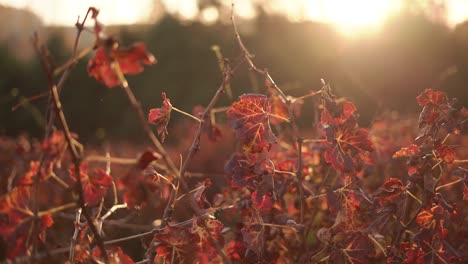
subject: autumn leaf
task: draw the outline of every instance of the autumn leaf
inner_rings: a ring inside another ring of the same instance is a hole
[[[57,157],[64,151],[66,147],[67,142],[66,144],[65,136],[63,132],[59,130],[54,130],[50,136],[50,137],[46,138],[43,143],[42,146],[42,150],[48,155],[53,157]],[[74,138],[77,138],[77,135],[74,135]]]
[[[109,259],[109,263],[122,264],[134,264],[135,262],[126,254],[123,251],[120,247],[112,247],[112,248],[105,250],[107,251],[107,255]],[[93,253],[93,260],[98,262],[99,263],[101,262],[102,254],[99,248],[96,248]]]
[[[385,205],[396,200],[404,190],[404,186],[400,179],[394,178],[390,178],[383,184],[382,189],[379,195],[379,202],[381,205]]]
[[[435,144],[434,148],[436,156],[444,161],[449,164],[452,164],[456,157],[456,154],[452,147],[448,146],[444,144]]]
[[[447,103],[447,98],[443,92],[435,91],[431,89],[427,89],[419,95],[417,97],[418,105],[423,106],[430,104],[436,105],[441,104]]]
[[[117,62],[123,74],[137,74],[143,71],[143,67],[142,64],[148,65],[155,64],[156,60],[154,56],[146,50],[146,45],[142,42],[138,42],[127,48],[120,48],[118,44],[112,46],[110,49],[106,47],[98,47],[94,56],[89,60],[87,68],[88,74],[107,86],[107,87],[112,88],[120,84],[121,83],[114,69],[112,69],[111,65],[113,61]]]
[[[119,189],[125,190],[123,197],[125,202],[129,208],[132,207],[145,205],[150,201],[151,195],[158,187],[159,179],[160,174],[153,169],[150,165],[150,163],[161,158],[160,154],[151,151],[147,151],[138,158],[137,162],[124,176],[119,178]]]
[[[245,152],[254,153],[259,153],[265,150],[270,150],[271,144],[276,142],[276,139],[271,129],[269,121],[269,116],[271,112],[271,106],[266,96],[254,94],[246,94],[239,97],[239,101],[235,102],[227,112],[228,121],[236,132],[236,137],[242,141],[243,149]]]
[[[411,146],[401,148],[401,149],[396,152],[393,156],[393,158],[405,157],[409,157],[414,155],[419,152],[419,147],[414,144],[409,145]]]
[[[431,211],[424,209],[426,210],[422,210],[417,216],[415,220],[421,227],[428,227],[432,225],[432,220],[433,222],[434,217]]]
[[[167,127],[168,124],[170,120],[171,110],[172,112],[172,106],[169,99],[167,98],[165,93],[162,93],[162,97],[163,101],[162,106],[161,108],[155,108],[150,110],[149,113],[148,118],[148,122],[157,126],[157,130],[158,134],[160,137],[162,142],[164,142],[167,134],[168,134]]]
[[[105,196],[109,187],[111,187],[113,183],[112,177],[103,170],[99,168],[95,169],[94,174],[88,174],[88,165],[85,163],[80,166],[80,175],[83,186],[83,191],[85,203],[90,206],[97,205]],[[70,170],[72,179],[76,181],[77,177],[75,174],[75,170],[73,166]]]
[[[38,174],[39,176],[39,181],[42,181],[46,179],[48,173],[51,171],[52,167],[52,163],[48,163],[43,165],[40,172],[39,173],[39,168],[40,162],[38,161],[30,161],[30,166],[29,171],[27,171],[23,177],[19,180],[18,185],[23,186],[30,186],[34,184],[34,179]]]
[[[0,234],[6,238],[14,232],[18,224],[26,217],[28,217],[29,212],[31,216],[33,212],[29,209],[30,191],[30,187],[20,187],[15,188],[10,192],[1,198],[0,203],[0,214],[5,216],[0,223]]]
[[[326,138],[329,147],[325,150],[324,157],[327,163],[330,163],[337,170],[344,172],[349,172],[357,168],[359,164],[364,160],[366,160],[363,156],[365,152],[369,152],[373,151],[373,145],[369,138],[369,132],[365,129],[358,127],[354,119],[348,119],[344,124],[327,126],[323,128]]]
[[[196,243],[198,247],[199,256],[203,255],[207,255],[209,258],[214,260],[218,257],[219,253],[216,248],[216,246],[210,238],[211,237],[219,246],[224,247],[224,237],[222,233],[224,226],[221,222],[215,219],[203,218],[194,219],[191,231],[192,234],[196,235]]]
[[[251,250],[256,253],[259,258],[262,258],[264,253],[265,248],[265,237],[264,230],[260,224],[252,224],[251,226],[242,228],[241,233],[242,231],[243,240],[249,250]]]
[[[226,164],[224,168],[225,173],[231,186],[235,188],[240,188],[247,187],[251,189],[255,189],[255,181],[259,180],[259,175],[256,171],[256,160],[254,156],[250,154],[247,154],[242,152],[238,152],[233,154],[230,159]]]
[[[337,125],[344,124],[353,114],[357,109],[355,105],[349,101],[345,101],[337,102],[333,100],[327,98],[327,99],[323,100],[324,108],[321,115],[321,125]]]
[[[276,89],[270,87],[268,88],[269,94],[269,100],[271,107],[271,112],[272,116],[270,118],[270,123],[273,124],[279,124],[285,122],[289,117],[289,112],[288,108],[286,104],[278,93]],[[296,113],[299,112],[299,108],[297,106],[296,109]],[[282,118],[277,118],[280,117]]]
[[[142,170],[146,168],[151,162],[161,159],[161,155],[159,153],[151,151],[146,151],[140,156],[137,162],[137,167]]]
[[[26,223],[32,223],[28,220],[32,220],[33,213],[29,207],[30,199],[30,191],[31,187],[20,186],[15,188],[10,192],[2,197],[0,201],[0,228],[0,234],[6,242],[8,241],[6,250],[8,259],[12,259],[20,255],[24,255],[31,245],[27,244],[29,233],[28,234],[29,225]],[[39,218],[38,225],[36,231],[37,236],[41,241],[45,241],[45,231],[54,224],[51,214],[45,214]]]
[[[262,210],[267,210],[271,209],[274,205],[274,202],[272,198],[272,194],[271,193],[267,193],[263,194],[257,190],[255,190],[251,195],[252,200],[254,205],[258,208]]]
[[[339,243],[338,243],[342,250],[334,250],[330,256],[330,261],[333,263],[341,263],[362,264],[369,263],[375,251],[374,245],[366,235],[362,233],[358,232],[348,233],[347,232],[345,240]]]

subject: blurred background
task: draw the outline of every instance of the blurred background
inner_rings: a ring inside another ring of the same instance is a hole
[[[418,110],[415,96],[428,87],[448,92],[449,97],[457,97],[461,105],[467,106],[468,60],[468,0],[236,0],[235,13],[240,32],[257,65],[268,69],[275,80],[286,93],[298,96],[320,88],[320,78],[329,82],[338,95],[346,97],[357,104],[363,126],[369,124],[374,116],[385,111],[414,112]],[[129,45],[135,41],[144,41],[158,60],[157,64],[146,68],[142,74],[128,78],[145,111],[161,105],[161,92],[165,91],[175,106],[190,113],[196,104],[206,105],[219,85],[221,74],[212,46],[218,44],[224,56],[235,59],[239,54],[230,20],[231,0],[100,0],[0,0],[0,135],[15,136],[24,132],[35,137],[42,137],[47,97],[32,101],[12,110],[19,102],[47,91],[44,73],[31,45],[31,38],[34,32],[38,33],[40,40],[48,46],[56,65],[62,65],[70,56],[76,32],[74,25],[79,15],[84,16],[89,6],[100,8],[99,18],[109,33],[116,35],[123,45]],[[79,134],[82,141],[96,145],[107,141],[136,140],[143,138],[135,115],[121,89],[109,89],[87,76],[86,68],[88,57],[77,64],[62,93],[65,112],[70,121],[72,130]],[[236,96],[246,92],[264,92],[263,80],[250,77],[245,67],[237,75],[232,84]],[[80,50],[93,44],[93,34],[85,31],[80,43]],[[174,115],[171,127],[181,119]],[[219,105],[227,105],[229,101],[225,98]]]

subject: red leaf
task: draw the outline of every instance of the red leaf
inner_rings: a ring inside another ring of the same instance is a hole
[[[383,205],[393,201],[403,192],[404,188],[404,186],[400,179],[394,178],[389,178],[384,184],[382,188],[382,192],[380,194],[380,204]]]
[[[430,104],[436,105],[440,104],[445,103],[447,102],[447,98],[443,92],[435,91],[437,92],[432,91],[432,89],[426,89],[425,91],[420,94],[417,98],[418,103],[420,106],[424,106]]]
[[[409,157],[414,155],[419,152],[419,147],[414,144],[413,144],[408,147],[404,148],[402,148],[393,155],[393,158],[404,157]]]
[[[247,187],[251,189],[255,189],[255,180],[259,180],[259,174],[255,172],[256,161],[254,156],[244,153],[234,153],[231,158],[226,164],[224,168],[226,174],[230,185],[236,188],[240,188]]]
[[[85,203],[90,206],[96,205],[103,199],[107,192],[108,188],[112,186],[113,181],[111,176],[106,173],[101,169],[96,169],[95,173],[89,178],[89,182],[84,186],[84,193]]]
[[[329,163],[336,169],[343,172],[349,172],[357,168],[359,164],[363,161],[362,156],[366,151],[370,152],[373,151],[373,145],[369,138],[369,134],[367,130],[357,127],[356,121],[354,119],[350,119],[341,125],[333,125],[325,127],[324,130],[326,136],[328,147],[324,154],[325,160]]]
[[[99,203],[103,199],[106,194],[109,187],[111,187],[113,182],[112,177],[99,168],[95,169],[94,173],[90,175],[88,173],[88,164],[85,163],[80,166],[80,175],[83,187],[84,198],[86,205],[93,206]],[[70,171],[72,179],[76,181],[77,179],[74,167],[71,167]]]
[[[153,166],[149,166],[152,161],[161,158],[158,153],[147,151],[140,156],[136,164],[124,176],[119,178],[119,189],[125,190],[124,196],[124,200],[127,204],[128,207],[140,206],[144,205],[150,201],[153,192],[158,189],[159,178],[160,174],[151,167]]]
[[[31,244],[26,244],[28,240],[30,225],[26,225],[28,219],[32,219],[33,213],[29,207],[31,187],[20,186],[15,188],[10,192],[2,197],[0,201],[0,215],[6,216],[0,218],[0,234],[7,243],[6,250],[8,258],[12,259],[20,255],[24,255]],[[45,242],[45,230],[53,225],[53,220],[50,214],[46,214],[41,217],[35,232],[40,240]]]
[[[145,151],[140,157],[137,162],[137,167],[142,170],[144,169],[153,161],[161,159],[161,155],[155,152],[149,151]]]
[[[109,260],[108,263],[123,264],[133,264],[135,263],[128,255],[124,253],[120,247],[113,247],[111,248],[106,250],[107,254]],[[81,253],[79,257],[75,257],[75,261],[79,261],[82,263],[102,263],[103,258],[102,250],[101,252],[100,248],[95,248],[92,253],[92,255],[85,251],[85,252]]]
[[[370,262],[370,258],[374,254],[375,250],[374,245],[366,235],[359,232],[353,233],[347,233],[347,238],[340,244],[341,250],[335,250],[331,252],[330,259],[332,263],[343,263],[362,264]]]
[[[432,223],[434,219],[433,213],[428,210],[423,210],[417,215],[416,220],[416,222],[422,227],[428,227],[433,224]]]
[[[110,88],[114,87],[120,84],[120,81],[114,69],[111,68],[111,64],[114,59],[117,62],[123,74],[136,74],[142,72],[144,67],[140,64],[150,65],[156,63],[156,59],[152,54],[147,52],[145,44],[142,42],[137,42],[130,47],[125,49],[118,49],[118,45],[114,45],[110,51],[106,53],[106,47],[98,47],[93,58],[92,57],[88,63],[87,70],[89,75],[95,78]]]
[[[265,245],[264,230],[261,225],[257,224],[255,224],[248,227],[246,227],[242,228],[241,233],[242,231],[243,240],[245,243],[248,249],[249,249],[256,253],[259,258],[262,258],[265,249]]]
[[[240,100],[234,103],[231,108],[227,112],[227,117],[233,129],[235,129],[237,138],[241,139],[243,146],[243,151],[251,153],[259,153],[266,149],[266,150],[270,150],[271,144],[276,142],[276,139],[271,129],[269,121],[269,116],[271,112],[271,107],[267,97],[263,95],[251,94],[246,94],[241,96],[240,95]]]
[[[207,204],[209,205],[209,203],[207,199],[206,200],[205,192],[208,187],[212,184],[210,179],[204,179],[206,180],[197,184],[195,189],[193,193],[193,198],[195,201],[200,207],[201,208],[205,208],[206,203]]]
[[[274,202],[271,196],[271,194],[263,194],[263,195],[256,190],[251,195],[252,201],[253,199],[253,204],[258,208],[262,210],[268,210],[272,208],[273,208]]]
[[[199,255],[207,255],[212,261],[214,264],[214,259],[218,257],[219,254],[215,246],[210,239],[210,237],[214,239],[220,247],[224,246],[224,237],[222,233],[224,226],[220,221],[213,219],[196,218],[193,222],[191,233],[197,236],[196,240],[198,248]]]
[[[355,167],[352,158],[345,153],[337,146],[329,148],[324,152],[324,157],[326,162],[331,164],[333,167],[335,169],[342,172],[348,172],[352,171]]]
[[[0,214],[6,215],[7,217],[4,221],[0,221],[0,233],[6,240],[14,232],[18,225],[26,216],[24,212],[30,212],[32,213],[28,206],[29,206],[30,194],[30,187],[17,187],[3,197],[0,201]]]
[[[438,158],[443,159],[446,163],[451,164],[455,159],[456,158],[456,154],[452,147],[448,146],[444,144],[435,144],[435,152]]]
[[[51,135],[51,136],[45,139],[42,145],[42,148],[45,153],[51,156],[57,156],[62,153],[63,149],[66,147],[66,143],[65,136],[63,132],[58,130],[54,130]]]
[[[464,201],[468,201],[468,187],[466,186],[464,186],[463,193],[463,199]]]
[[[343,101],[338,103],[334,101],[330,100],[324,100],[324,109],[321,115],[321,121],[322,125],[337,125],[344,124],[353,114],[357,110],[356,106],[352,103],[347,101]]]
[[[285,120],[287,120],[289,116],[289,112],[288,108],[286,104],[279,95],[275,88],[269,88],[268,90],[270,94],[269,99],[271,106],[271,114],[273,114],[270,119],[270,123],[273,124],[279,124],[285,122]],[[284,117],[283,118],[279,118],[274,116]]]
[[[40,165],[39,161],[30,161],[30,167],[29,171],[25,173],[25,174],[20,180],[18,183],[18,185],[25,186],[29,186],[33,184],[34,183],[34,179],[36,176],[38,172],[39,166]],[[38,177],[42,180],[43,179],[45,175],[41,172],[39,176],[41,177]]]
[[[156,125],[158,134],[160,137],[162,142],[164,142],[167,134],[168,134],[167,127],[168,124],[170,120],[171,110],[172,112],[172,106],[169,99],[167,98],[165,93],[162,93],[163,102],[161,108],[155,108],[150,110],[148,117],[148,122]]]

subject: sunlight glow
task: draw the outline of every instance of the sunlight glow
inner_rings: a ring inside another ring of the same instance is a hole
[[[152,15],[157,11],[165,10],[169,13],[178,17],[183,20],[191,20],[198,19],[207,24],[215,23],[223,13],[211,6],[200,11],[196,0],[160,0],[160,5],[155,5],[155,0],[0,0],[0,5],[4,5],[19,8],[25,8],[36,13],[46,25],[74,25],[78,15],[83,15],[90,5],[101,10],[100,16],[101,22],[108,24],[127,24],[151,22]],[[339,31],[346,35],[353,36],[376,31],[384,22],[386,18],[399,11],[406,0],[235,0],[235,11],[238,16],[245,19],[254,18],[257,14],[256,6],[261,6],[266,12],[285,15],[292,21],[301,21],[308,20],[331,24]],[[463,21],[468,18],[468,0],[440,0],[446,7],[446,17],[448,24],[452,26]],[[225,8],[230,8],[231,0],[221,1]],[[430,0],[419,0],[423,3]],[[156,6],[161,10],[155,10]]]
[[[131,24],[145,21],[150,17],[153,0],[135,0],[131,1],[125,0],[0,0],[0,4],[3,5],[18,8],[25,8],[37,14],[46,25],[68,25],[73,26],[77,19],[78,15],[83,16],[91,5],[100,9],[100,19],[107,24]]]
[[[447,10],[447,19],[449,24],[451,25],[455,25],[462,22],[467,19],[468,7],[468,1],[466,0],[450,0],[448,1]]]
[[[345,34],[352,34],[375,30],[384,22],[386,18],[399,10],[402,4],[401,0],[355,0],[351,1],[345,0],[332,0],[322,1],[319,3],[312,1],[303,0],[304,11],[304,15],[306,18],[315,20],[334,25],[337,29]]]

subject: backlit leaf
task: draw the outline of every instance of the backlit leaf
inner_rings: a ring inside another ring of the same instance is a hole
[[[271,106],[266,96],[254,94],[246,94],[239,97],[241,99],[234,103],[231,108],[227,111],[227,117],[232,127],[236,132],[236,137],[242,141],[243,149],[245,152],[254,153],[259,153],[265,150],[270,150],[271,144],[276,142],[276,139],[270,127],[269,116],[271,112]]]
[[[171,110],[172,112],[172,106],[169,99],[167,98],[165,93],[162,93],[162,97],[163,101],[162,106],[161,108],[155,108],[150,110],[149,113],[148,118],[148,122],[152,124],[155,124],[157,128],[157,132],[163,142],[164,142],[167,134],[168,134],[167,127],[168,124],[170,120]]]
[[[106,51],[106,47],[98,47],[94,56],[89,60],[87,68],[88,74],[104,84],[108,87],[112,88],[120,84],[120,81],[115,71],[111,66],[112,61],[116,61],[119,65],[120,69],[123,74],[137,74],[143,71],[143,67],[142,64],[150,65],[156,63],[155,57],[150,53],[146,51],[146,45],[142,42],[138,42],[127,48],[119,48],[119,45],[113,45],[110,50]]]

